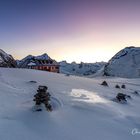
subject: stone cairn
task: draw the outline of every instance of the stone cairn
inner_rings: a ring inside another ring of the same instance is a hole
[[[50,96],[49,92],[47,92],[48,88],[49,87],[40,85],[37,90],[37,94],[34,95],[34,97],[33,101],[35,101],[36,106],[41,106],[39,105],[44,104],[47,110],[48,111],[52,111],[52,107],[50,103],[50,98],[51,94]],[[41,111],[41,109],[37,109],[37,111]]]

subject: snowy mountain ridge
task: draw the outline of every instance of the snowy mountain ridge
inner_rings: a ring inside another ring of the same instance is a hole
[[[45,60],[52,59],[48,56],[49,55],[45,53],[41,55],[34,57],[37,59]]]
[[[69,63],[65,62],[67,61],[63,61],[59,63],[60,65],[60,73],[75,75],[82,76],[87,76],[93,74],[94,74],[103,67],[105,66],[106,62],[102,62],[90,63],[86,63],[82,62],[79,64],[75,62]]]
[[[24,58],[18,61],[24,62],[22,61],[26,61],[28,59],[34,59],[32,58],[37,59],[45,60],[52,59],[47,55],[49,54],[44,53],[44,54],[36,56],[30,55],[29,55]]]
[[[115,56],[113,56],[105,66],[104,71],[104,75],[109,76],[127,77],[129,78],[140,77],[140,47],[136,47],[130,46],[131,47],[127,47],[118,52]]]
[[[104,76],[114,76],[118,77],[135,78],[139,78],[140,76],[140,47],[137,47],[131,46],[125,48],[120,51],[109,60],[108,63],[104,62],[90,63],[85,63],[81,62],[80,64],[75,63],[77,62],[68,63],[65,61],[59,62],[60,66],[60,73],[69,74],[71,75],[86,76],[94,77],[106,75]],[[22,59],[23,60],[18,60],[17,63],[18,67],[22,68],[26,68],[28,64],[32,63],[34,60],[35,59],[39,59],[46,60],[50,59],[53,60],[47,55],[49,54],[44,53],[44,54],[37,56],[29,55]],[[16,67],[16,63],[12,56],[8,54],[1,50],[0,51],[0,66],[3,67]]]
[[[95,73],[102,67],[107,63],[104,62],[88,63],[84,63],[82,62],[79,64],[75,63],[77,62],[68,63],[65,61],[61,61],[60,63],[59,61],[60,69],[60,73],[75,75],[84,76],[89,75]],[[26,68],[28,65],[29,64],[33,62],[35,58],[36,59],[46,60],[50,59],[52,60],[45,52],[44,54],[37,56],[29,55],[24,58],[21,60],[17,61],[18,65],[18,67],[22,68],[22,67]]]
[[[16,67],[16,62],[13,57],[2,50],[0,48],[0,67]]]
[[[34,59],[47,60],[53,60],[47,55],[49,54],[44,53],[44,54],[37,56],[29,55],[22,59],[23,60],[18,60],[17,63],[18,63],[18,67],[27,67],[28,63],[30,63],[34,61]]]

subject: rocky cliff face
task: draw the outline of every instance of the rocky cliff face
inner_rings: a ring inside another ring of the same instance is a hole
[[[111,59],[105,66],[104,71],[104,75],[109,76],[116,76],[120,77],[133,78],[140,77],[140,47],[136,47],[130,46],[132,47],[127,47],[124,49],[123,49],[120,51],[113,57]]]
[[[12,56],[6,53],[2,50],[0,48],[0,67],[16,67],[17,66],[16,62]]]

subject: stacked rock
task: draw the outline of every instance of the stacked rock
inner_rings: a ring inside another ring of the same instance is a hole
[[[52,111],[52,107],[50,103],[50,98],[51,94],[50,96],[49,92],[47,92],[48,88],[47,86],[41,86],[41,84],[38,88],[36,96],[35,94],[34,97],[35,97],[33,101],[37,102],[35,104],[38,106],[42,104],[46,105],[45,106],[48,111]]]

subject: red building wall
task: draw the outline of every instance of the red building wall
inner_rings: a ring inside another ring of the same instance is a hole
[[[59,66],[54,66],[56,65],[52,66],[32,66],[31,68],[33,69],[42,70],[46,71],[59,73]]]

